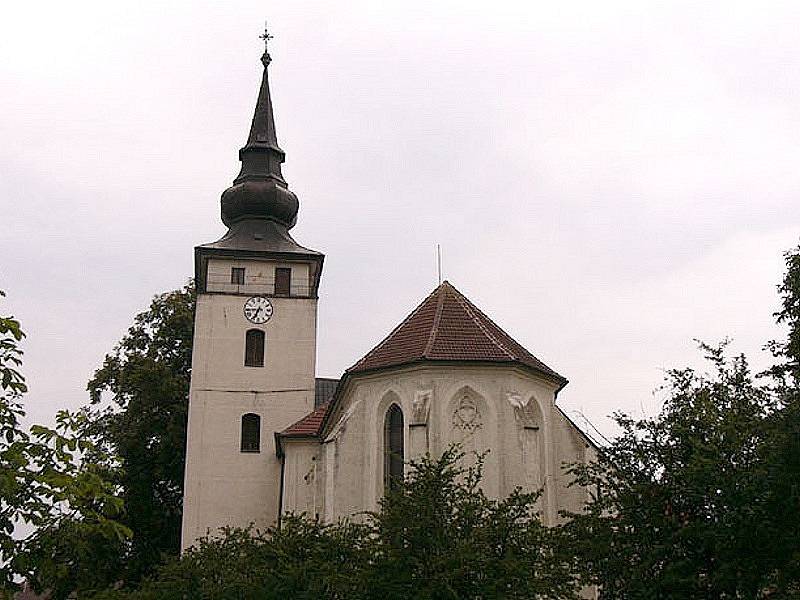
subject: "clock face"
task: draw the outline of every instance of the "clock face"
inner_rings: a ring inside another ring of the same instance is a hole
[[[262,324],[268,321],[273,316],[273,307],[268,298],[261,296],[252,296],[245,302],[243,311],[246,318],[250,321],[256,324]]]

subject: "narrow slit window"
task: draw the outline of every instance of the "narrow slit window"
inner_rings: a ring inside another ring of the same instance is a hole
[[[252,413],[247,413],[242,416],[241,421],[241,452],[246,453],[256,453],[260,452],[260,416]]]
[[[275,295],[284,296],[289,296],[291,292],[291,268],[281,267],[277,267],[275,270]]]
[[[244,285],[245,281],[245,268],[241,267],[231,267],[231,284],[240,285]]]
[[[397,404],[392,404],[386,414],[384,425],[384,483],[386,491],[396,489],[402,481],[404,476],[404,423],[402,411]]]
[[[261,330],[255,329],[251,329],[246,332],[245,349],[245,358],[244,365],[250,367],[263,367],[264,363],[265,347],[265,333]]]

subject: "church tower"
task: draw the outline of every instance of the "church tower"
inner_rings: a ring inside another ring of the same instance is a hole
[[[317,300],[324,255],[298,245],[288,232],[296,222],[299,202],[280,173],[285,154],[278,145],[268,79],[270,56],[266,49],[262,57],[263,77],[247,142],[239,152],[241,170],[233,185],[221,194],[221,218],[228,231],[219,241],[195,247],[195,276],[197,296],[188,425],[182,537],[182,548],[190,546],[200,537],[225,525],[246,527],[252,521],[261,530],[277,521],[282,467],[275,453],[275,435],[314,409]]]

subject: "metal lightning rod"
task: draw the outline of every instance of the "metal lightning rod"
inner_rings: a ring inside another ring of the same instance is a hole
[[[441,285],[442,283],[442,274],[441,253],[441,249],[440,244],[437,243],[437,262],[438,280],[438,284]]]

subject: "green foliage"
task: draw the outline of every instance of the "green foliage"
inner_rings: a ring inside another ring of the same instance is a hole
[[[17,521],[35,521],[47,509],[31,490],[33,483],[32,473],[28,467],[31,461],[28,450],[29,436],[20,426],[20,418],[24,416],[21,400],[27,389],[23,376],[19,370],[22,364],[22,350],[18,347],[24,336],[19,322],[11,316],[0,316],[0,590],[9,589],[13,578],[10,561],[16,554],[18,545],[13,535]],[[0,290],[0,296],[6,295]]]
[[[115,480],[119,479],[120,472],[113,457],[105,454],[81,433],[87,418],[85,412],[70,413],[63,411],[57,415],[57,427],[53,429],[37,426],[30,428],[36,442],[29,447],[38,450],[37,480],[39,497],[47,500],[49,511],[45,517],[32,523],[36,528],[32,534],[21,541],[17,556],[12,562],[15,572],[25,577],[37,591],[49,590],[53,600],[67,598],[73,592],[85,592],[103,589],[119,571],[121,551],[129,545],[132,532],[124,524],[124,507]],[[98,463],[81,459],[80,454],[94,456]]]
[[[156,296],[148,309],[135,317],[134,323],[88,384],[94,405],[88,409],[88,420],[83,430],[86,436],[117,457],[122,467],[116,480],[126,509],[123,522],[134,534],[120,561],[124,565],[108,583],[121,580],[131,584],[149,572],[167,556],[175,556],[179,553],[189,384],[190,380],[195,300],[194,286],[190,284],[181,289]],[[83,567],[92,569],[91,562]]]
[[[102,599],[123,598],[142,600],[159,600],[236,598],[243,600],[295,598],[313,600],[321,598],[351,598],[354,592],[358,569],[364,556],[362,545],[366,539],[362,527],[352,524],[324,525],[295,516],[287,516],[281,530],[271,529],[262,534],[249,529],[228,529],[221,531],[221,537],[213,539],[205,538],[179,560],[173,560],[159,571],[158,577],[145,582],[141,589],[134,592],[110,591],[97,597]]]
[[[15,321],[5,325],[11,334],[2,343],[13,402],[0,403],[0,430],[6,439],[16,440],[5,450],[0,445],[0,459],[7,462],[0,474],[3,498],[0,515],[3,523],[23,521],[35,527],[34,533],[23,541],[0,538],[5,563],[12,557],[5,575],[8,582],[13,571],[24,576],[38,591],[50,589],[54,599],[63,598],[73,591],[81,597],[108,587],[135,582],[164,559],[179,552],[184,454],[194,310],[194,291],[191,286],[155,297],[148,311],[138,314],[133,325],[89,383],[92,404],[75,413],[59,412],[56,429],[34,426],[29,433],[19,430],[17,417],[22,415],[19,399],[24,387],[23,379],[12,368],[19,365],[19,350],[12,344],[14,332],[22,336]]]
[[[774,558],[775,567],[772,575],[776,589],[793,589],[796,596],[800,598],[800,544],[797,533],[800,529],[800,246],[784,254],[787,270],[778,289],[782,299],[782,308],[775,315],[778,322],[788,327],[786,342],[772,342],[768,345],[778,362],[773,368],[762,374],[771,384],[770,389],[780,407],[766,418],[764,426],[767,442],[761,450],[761,458],[764,464],[762,497],[760,506],[766,529],[775,533],[765,551]]]
[[[461,454],[452,447],[438,460],[427,456],[418,462],[411,462],[411,473],[399,488],[382,499],[379,512],[370,515],[369,521],[375,541],[362,597],[391,599],[416,598],[446,599],[471,598],[573,598],[574,590],[569,561],[561,555],[554,533],[541,523],[536,512],[536,503],[539,493],[527,493],[517,489],[504,500],[488,499],[480,487],[483,461],[481,456],[473,468],[458,467]]]
[[[79,433],[86,422],[86,413],[61,411],[57,416],[55,429],[33,425],[28,432],[22,428],[19,421],[23,417],[22,398],[27,389],[21,372],[22,352],[18,345],[24,336],[18,321],[10,317],[0,317],[0,438],[0,590],[9,595],[15,575],[33,576],[33,572],[43,568],[54,568],[55,563],[51,554],[36,549],[43,533],[72,523],[86,535],[99,540],[124,543],[131,532],[117,521],[123,508],[112,480],[117,474],[111,470],[82,463],[79,455],[85,453],[102,457],[105,463],[113,464],[111,457],[105,455]],[[17,524],[32,526],[35,531],[26,537],[14,536]],[[53,599],[66,597],[66,593],[55,592]],[[67,568],[62,563],[60,570]]]
[[[600,450],[596,464],[571,466],[577,482],[596,492],[591,503],[580,514],[572,514],[563,531],[576,556],[576,566],[585,582],[600,584],[603,598],[800,598],[800,450],[800,370],[800,248],[786,254],[787,272],[779,289],[784,305],[776,317],[790,329],[787,341],[768,344],[778,362],[758,379],[752,376],[744,356],[726,358],[723,347],[703,346],[712,371],[702,375],[690,369],[668,371],[665,389],[667,399],[656,418],[636,420],[622,413],[614,416],[623,433]]]
[[[796,390],[800,383],[800,246],[784,254],[787,269],[782,282],[778,287],[782,300],[782,308],[775,315],[777,322],[788,327],[788,333],[786,341],[772,341],[767,345],[779,362],[770,369],[765,374],[775,379],[783,391]]]
[[[362,599],[423,598],[427,599],[494,598],[575,598],[570,562],[558,553],[552,533],[539,522],[535,510],[536,495],[517,491],[503,501],[488,500],[479,487],[481,466],[467,471],[457,466],[460,454],[451,448],[438,460],[427,457],[411,465],[411,474],[399,488],[388,493],[377,513],[364,514],[362,524],[345,521],[327,525],[289,514],[280,527],[258,535],[249,530],[224,530],[220,538],[203,540],[181,558],[165,566],[136,592],[109,591],[98,598],[140,600],[202,599],[221,598],[260,599]]]
[[[754,598],[771,583],[768,575],[774,570],[774,557],[764,550],[780,532],[765,527],[759,500],[763,492],[764,466],[760,453],[766,441],[763,423],[774,407],[767,391],[755,385],[743,357],[725,360],[721,348],[704,347],[714,369],[710,375],[699,375],[690,369],[669,371],[666,389],[669,395],[658,417],[636,420],[620,413],[615,418],[623,433],[601,450],[596,464],[572,466],[578,484],[599,492],[584,513],[574,514],[565,528],[573,542],[578,563],[588,581],[603,585],[603,598],[727,598]]]

